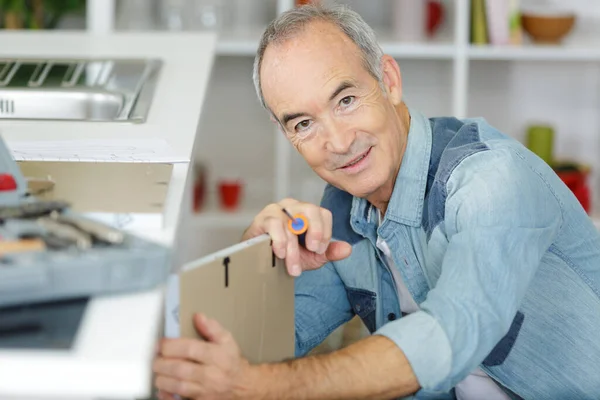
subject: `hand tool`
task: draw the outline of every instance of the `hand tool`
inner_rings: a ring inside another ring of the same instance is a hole
[[[24,203],[19,205],[3,206],[0,207],[0,219],[21,218],[34,218],[46,215],[54,211],[61,211],[69,207],[69,203],[62,201],[35,201],[37,202]]]
[[[290,232],[298,236],[299,243],[302,247],[306,248],[305,240],[306,232],[308,228],[308,221],[306,217],[302,214],[296,214],[293,216],[284,208],[282,208],[283,212],[289,217],[287,227]]]
[[[51,234],[63,239],[69,240],[75,243],[79,249],[89,249],[92,245],[92,239],[89,234],[69,225],[61,223],[50,217],[41,217],[36,221]]]
[[[65,214],[60,214],[56,212],[52,212],[49,216],[58,222],[72,226],[91,235],[101,241],[111,244],[122,244],[125,236],[123,232],[109,226],[100,222],[82,218],[77,216]]]

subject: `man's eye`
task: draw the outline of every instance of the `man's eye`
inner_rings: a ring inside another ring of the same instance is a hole
[[[310,120],[303,120],[296,125],[295,128],[296,131],[301,131],[308,128],[310,125]]]
[[[340,100],[340,104],[344,106],[348,106],[352,104],[354,102],[355,98],[354,96],[347,96]]]

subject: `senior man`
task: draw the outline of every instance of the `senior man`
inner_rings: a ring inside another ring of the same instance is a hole
[[[196,327],[207,340],[165,339],[155,364],[156,384],[164,398],[177,394],[193,398],[343,399],[404,397],[478,399],[597,399],[600,393],[600,237],[581,206],[549,166],[518,143],[479,119],[427,118],[403,102],[400,69],[394,58],[381,52],[372,30],[350,9],[308,6],[288,11],[270,24],[260,41],[254,75],[258,96],[274,121],[317,174],[328,183],[320,206],[289,199],[267,206],[244,233],[244,239],[269,232],[274,250],[296,277],[296,359],[279,363],[252,366],[242,357],[235,341],[216,321],[197,315]],[[373,334],[367,338],[327,355],[307,356],[308,352],[356,314]],[[285,228],[286,218],[281,208],[306,215],[310,222],[305,249]]]

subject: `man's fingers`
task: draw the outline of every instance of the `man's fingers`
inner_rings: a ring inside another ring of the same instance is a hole
[[[298,203],[296,200],[290,199],[285,199],[278,203],[273,203],[265,207],[260,213],[256,215],[249,227],[245,230],[241,240],[246,240],[259,235],[267,233],[271,234],[268,229],[269,219],[278,219],[282,225],[287,218],[282,209],[282,204],[290,205]]]
[[[196,380],[201,373],[200,365],[192,361],[186,361],[179,359],[161,357],[154,360],[152,369],[155,374],[177,379],[181,380],[192,381]]]
[[[163,339],[163,344],[161,348],[161,355],[165,358],[185,359],[201,363],[214,363],[215,357],[215,353],[218,349],[216,344],[206,341],[188,338],[178,338],[176,339]]]
[[[184,397],[189,398],[193,398],[198,397],[202,394],[202,390],[200,386],[194,382],[182,380],[178,380],[178,379],[161,375],[158,375],[155,380],[155,384],[156,388],[162,392],[166,392],[178,395]]]
[[[319,209],[323,223],[323,237],[321,243],[321,247],[318,252],[320,254],[324,254],[328,248],[332,237],[333,221],[332,214],[330,210],[323,208]]]
[[[285,198],[278,202],[278,203],[281,208],[285,208],[287,209],[292,208],[292,209],[296,207],[298,205],[302,203],[300,201],[290,198]],[[282,212],[284,211],[279,210]]]
[[[285,231],[288,237],[287,245],[286,264],[287,269],[289,274],[293,276],[299,276],[302,271],[302,267],[300,263],[300,251],[299,247],[298,238],[292,233],[288,230]]]
[[[208,318],[203,314],[199,313],[194,315],[194,323],[196,328],[201,335],[207,340],[214,343],[219,344],[227,344],[232,338],[230,332],[223,327],[217,320]],[[208,352],[211,350],[211,346],[205,346],[205,351]]]
[[[197,342],[201,342],[198,344],[201,346],[208,344],[197,340],[198,339],[184,338],[165,338],[161,340],[160,355],[165,357],[196,360],[197,347]]]
[[[287,244],[288,238],[284,224],[282,220],[281,216],[276,217],[275,216],[265,219],[265,229],[271,238],[273,242],[273,250],[276,256],[281,259],[285,259],[287,252]]]
[[[302,203],[292,199],[285,199],[278,204],[282,207],[286,209],[293,217],[298,213],[304,214],[308,221],[308,229],[306,233],[306,244],[307,250],[320,254],[324,254],[331,239],[332,223],[331,211],[312,204]]]
[[[171,393],[164,391],[158,391],[157,396],[159,400],[176,400],[176,397]]]
[[[286,198],[277,203],[273,203],[266,207],[256,216],[251,225],[245,232],[243,237],[247,239],[265,233],[269,234],[273,242],[272,247],[273,251],[278,258],[285,259],[287,269],[290,275],[299,276],[304,268],[311,269],[315,266],[304,266],[301,261],[307,258],[303,255],[305,250],[299,248],[298,237],[288,229],[289,218],[299,214],[303,214],[309,224],[305,236],[305,244],[308,251],[325,257],[325,252],[328,250],[332,235],[332,216],[330,211],[313,204],[305,203],[290,198]]]
[[[307,250],[320,254],[324,252],[327,246],[322,246],[322,241],[325,235],[324,230],[324,225],[319,207],[313,206],[307,206],[302,213],[307,217],[308,223],[308,229],[306,233],[306,240],[305,242]]]

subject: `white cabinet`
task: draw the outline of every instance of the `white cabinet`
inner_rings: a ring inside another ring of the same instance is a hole
[[[556,127],[555,152],[557,156],[575,158],[592,166],[594,172],[591,178],[594,200],[600,198],[600,188],[596,181],[600,167],[600,74],[600,3],[594,0],[580,0],[567,3],[579,13],[576,27],[562,46],[540,46],[531,44],[526,34],[524,44],[518,47],[475,46],[469,43],[470,0],[444,0],[445,19],[439,31],[433,39],[415,43],[398,41],[392,33],[392,0],[339,0],[355,8],[376,31],[383,49],[399,61],[404,84],[405,100],[429,116],[452,115],[459,117],[482,116],[503,131],[522,140],[528,124],[539,122],[550,123]],[[294,0],[222,0],[231,10],[229,23],[221,30],[217,50],[217,57],[200,128],[197,158],[209,165],[209,194],[213,204],[216,196],[215,183],[222,176],[237,174],[245,181],[243,208],[237,213],[221,213],[215,207],[193,217],[197,235],[193,240],[198,246],[195,251],[202,254],[236,242],[256,212],[268,203],[289,196],[317,202],[323,184],[275,128],[256,98],[251,77],[253,60],[260,34],[270,19],[294,5]],[[106,0],[88,0],[94,3]]]

